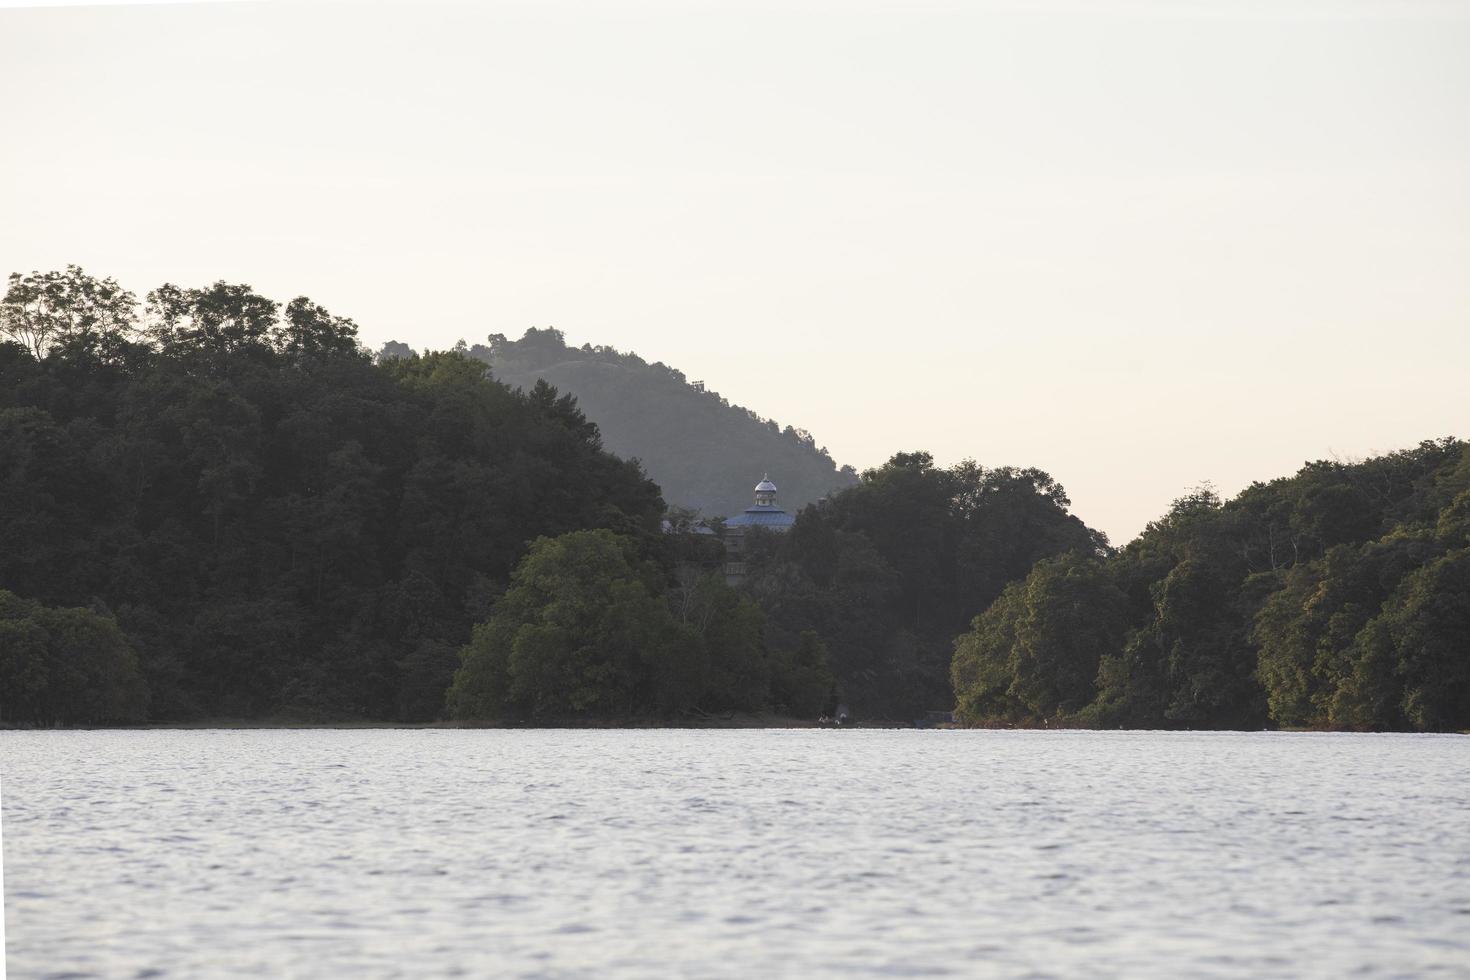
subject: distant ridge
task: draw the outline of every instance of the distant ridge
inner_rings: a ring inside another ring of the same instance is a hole
[[[780,425],[695,384],[674,368],[605,346],[568,347],[560,330],[531,328],[516,342],[496,333],[467,351],[490,364],[495,378],[512,386],[530,389],[539,378],[576,397],[582,411],[600,427],[604,448],[624,458],[639,458],[669,504],[691,508],[706,516],[729,516],[750,505],[752,487],[767,471],[778,485],[781,505],[792,512],[834,491],[859,482],[852,467],[839,467],[806,430]]]

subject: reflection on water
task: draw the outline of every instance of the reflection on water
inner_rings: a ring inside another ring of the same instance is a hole
[[[1470,975],[1470,739],[1455,736],[855,731],[348,731],[2,732],[5,904],[10,976],[341,976],[506,975],[564,977],[899,975],[1100,976]]]

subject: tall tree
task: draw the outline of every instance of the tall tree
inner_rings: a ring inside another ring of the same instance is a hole
[[[79,266],[70,265],[63,271],[33,272],[28,275],[10,273],[4,299],[0,303],[0,336],[6,336],[23,345],[35,358],[40,359],[55,346],[73,347],[88,353],[112,356],[134,331],[136,320],[136,297],[110,278],[100,279],[87,275]]]

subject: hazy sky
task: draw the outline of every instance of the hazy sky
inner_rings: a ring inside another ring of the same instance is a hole
[[[1364,455],[1443,435],[1470,436],[1470,3],[1388,2],[744,3],[200,4],[0,10],[0,273],[79,264],[142,293],[162,282],[245,281],[278,300],[303,293],[358,322],[369,347],[394,337],[421,349],[554,324],[574,343],[608,344],[671,364],[759,413],[811,430],[839,462],[872,467],[900,449],[1047,469],[1068,488],[1077,514],[1122,544],[1186,489],[1208,479],[1227,495],[1315,458]]]

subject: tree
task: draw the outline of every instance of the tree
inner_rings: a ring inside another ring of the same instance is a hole
[[[122,343],[117,358],[97,356],[101,346],[51,337],[41,359],[15,342],[0,340],[0,584],[48,606],[108,608],[136,648],[156,719],[276,715],[315,718],[435,718],[472,625],[505,585],[531,539],[584,528],[616,528],[649,557],[661,554],[659,492],[638,466],[599,450],[594,428],[567,397],[548,389],[534,398],[490,379],[485,364],[448,352],[373,365],[357,348],[352,324],[302,297],[281,307],[247,287],[219,283],[202,289],[164,287],[153,292],[152,334]]]
[[[268,345],[276,326],[279,304],[255,293],[249,285],[227,283],[221,280],[206,288],[186,289],[167,283],[146,295],[147,333],[164,353],[203,356],[218,360],[224,355]]]
[[[1112,727],[1254,728],[1268,722],[1295,727],[1451,730],[1470,724],[1465,594],[1470,591],[1462,556],[1470,545],[1470,447],[1454,440],[1435,440],[1369,460],[1311,462],[1293,477],[1255,484],[1228,502],[1206,486],[1187,494],[1103,567],[1124,598],[1120,629],[1098,660],[1095,696],[1075,717],[1076,723]],[[1023,671],[1028,616],[1041,632],[1071,638],[1086,635],[1086,623],[1067,623],[1073,604],[1035,604],[1024,587],[1011,586],[957,645],[954,669],[962,716],[975,723],[1022,718],[1051,699],[1062,681],[1077,676],[1066,657],[1032,657],[1033,677]]]
[[[33,272],[28,275],[10,273],[6,294],[0,304],[0,333],[22,344],[38,361],[55,346],[66,346],[111,356],[135,329],[137,298],[110,278],[100,280],[88,275],[78,266],[70,265],[63,271]]]
[[[806,630],[800,633],[796,648],[776,652],[772,662],[771,699],[777,711],[783,711],[799,718],[811,718],[835,709],[836,695],[836,680],[830,667],[830,652],[814,631]]]
[[[1257,675],[1267,694],[1270,716],[1279,724],[1297,727],[1330,727],[1333,723],[1333,703],[1354,671],[1355,645],[1361,632],[1378,615],[1398,581],[1433,558],[1436,548],[1427,536],[1399,532],[1366,544],[1341,544],[1329,550],[1322,558],[1292,567],[1255,617],[1252,637],[1259,648]]]
[[[408,345],[397,341],[390,340],[383,345],[375,356],[375,360],[379,362],[416,357],[415,351]]]
[[[1354,642],[1352,672],[1341,685],[1331,706],[1332,718],[1338,724],[1378,729],[1428,731],[1458,731],[1470,726],[1470,614],[1470,550],[1457,548],[1407,575],[1381,613],[1363,629]]]
[[[769,705],[771,674],[764,638],[764,616],[757,605],[726,584],[721,573],[715,572],[700,577],[686,595],[670,592],[671,606],[678,620],[700,646],[704,675],[694,702],[701,708],[712,711],[761,711]]]
[[[975,619],[972,630],[955,640],[954,680],[959,716],[967,722],[1028,721],[1072,717],[1086,707],[1096,695],[1095,680],[1103,657],[1116,650],[1122,638],[1127,600],[1096,559],[1075,552],[1039,562],[1024,581],[1008,586],[1000,600]]]
[[[145,717],[148,697],[133,648],[114,621],[85,609],[45,607],[0,589],[0,695],[0,721],[45,726],[140,722]]]
[[[927,710],[952,705],[951,672],[954,638],[1016,578],[1024,578],[1038,560],[1075,550],[1090,555],[1104,554],[1107,542],[1066,511],[1069,504],[1064,489],[1039,469],[985,468],[968,459],[948,469],[937,467],[928,452],[897,453],[886,465],[864,472],[861,483],[801,512],[789,534],[768,549],[754,548],[747,564],[754,569],[749,588],[762,602],[779,646],[791,647],[802,630],[813,630],[833,649],[833,666],[843,695],[861,713],[912,718]]]
[[[470,644],[461,651],[461,665],[449,693],[449,711],[454,718],[559,717],[594,714],[613,716],[652,711],[670,713],[688,707],[698,695],[703,665],[697,659],[698,643],[676,623],[657,591],[658,569],[638,556],[634,542],[602,529],[538,539],[513,573],[510,589],[496,602],[491,617],[475,628]]]
[[[357,326],[352,320],[333,315],[303,295],[292,300],[285,307],[284,323],[277,329],[277,343],[287,357],[297,360],[321,360],[335,356],[367,356],[360,349],[357,342]]]

